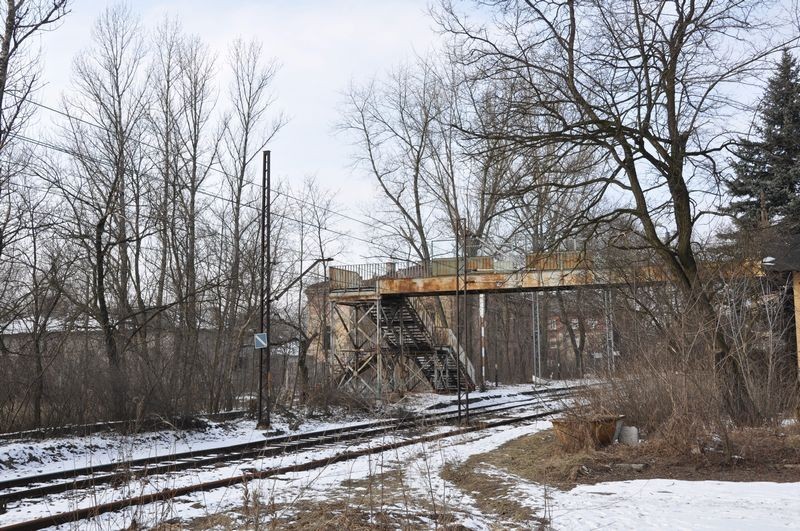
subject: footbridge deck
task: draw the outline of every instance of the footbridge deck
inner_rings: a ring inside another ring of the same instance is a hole
[[[342,301],[357,300],[387,296],[414,296],[451,295],[457,292],[482,293],[513,292],[593,287],[597,288],[636,283],[641,284],[662,282],[668,279],[668,275],[659,267],[648,264],[627,265],[623,271],[596,266],[584,253],[573,251],[563,251],[544,255],[528,255],[524,265],[509,263],[489,257],[472,257],[467,259],[466,288],[464,284],[463,259],[457,264],[454,258],[435,259],[426,264],[414,263],[399,264],[393,263],[330,267],[331,298]]]

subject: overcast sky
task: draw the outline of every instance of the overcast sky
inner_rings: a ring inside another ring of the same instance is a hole
[[[354,149],[346,136],[334,130],[342,112],[343,94],[351,83],[361,84],[385,73],[414,54],[425,55],[437,42],[436,28],[428,12],[430,0],[130,0],[129,5],[140,14],[144,28],[151,29],[168,16],[179,20],[186,34],[202,36],[218,56],[220,88],[226,87],[226,55],[229,44],[238,37],[261,40],[266,57],[275,57],[282,66],[273,88],[277,106],[290,120],[272,144],[274,175],[298,183],[306,176],[315,175],[322,185],[337,192],[338,210],[363,219],[362,212],[371,204],[376,192],[374,180],[352,167]],[[91,29],[96,18],[112,2],[100,0],[73,0],[72,11],[58,29],[45,35],[42,42],[44,87],[40,95],[42,102],[58,107],[62,91],[68,88],[73,57],[91,44]],[[355,236],[365,237],[366,226],[343,220],[341,226]],[[752,100],[760,91],[754,87],[737,87],[742,100]],[[347,254],[355,256],[364,252],[363,245],[350,240]],[[776,5],[782,13],[793,4],[791,0],[780,0]],[[741,123],[749,123],[752,116],[739,113]],[[42,111],[38,122],[46,126],[47,118]]]
[[[290,121],[272,144],[274,174],[299,181],[306,175],[316,175],[323,185],[338,191],[338,203],[351,214],[358,216],[375,191],[373,182],[351,168],[353,150],[344,136],[333,131],[342,111],[343,93],[352,82],[364,82],[387,71],[399,62],[417,53],[425,54],[436,39],[433,23],[428,14],[428,0],[223,0],[136,0],[128,3],[141,15],[144,27],[152,28],[167,15],[177,17],[187,34],[197,34],[207,41],[219,56],[218,67],[222,73],[229,43],[238,37],[261,40],[266,56],[276,58],[282,66],[274,85],[277,107],[285,112]],[[71,63],[76,54],[91,44],[91,28],[98,15],[113,2],[98,0],[74,0],[71,12],[58,29],[46,35],[42,42],[45,88],[39,96],[44,103],[57,106],[62,91],[69,86]],[[43,124],[47,117],[41,116],[38,121]]]

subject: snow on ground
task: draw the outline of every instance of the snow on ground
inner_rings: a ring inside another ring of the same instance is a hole
[[[800,519],[800,483],[741,483],[710,481],[641,480],[582,486],[563,492],[510,476],[517,484],[513,496],[517,502],[537,510],[537,514],[549,517],[554,529],[715,529],[723,530],[756,529],[792,529]],[[321,502],[343,496],[358,497],[358,488],[346,485],[397,468],[405,470],[406,503],[381,509],[420,514],[430,512],[430,504],[453,514],[458,522],[469,529],[487,530],[505,527],[497,515],[482,513],[472,493],[464,492],[440,477],[446,463],[460,462],[472,455],[490,451],[511,440],[551,426],[549,422],[538,422],[532,425],[500,429],[411,446],[328,466],[324,469],[284,475],[280,477],[253,482],[248,486],[249,492],[259,492],[264,499],[281,507],[270,518],[292,517],[293,508],[300,502]],[[183,521],[232,510],[241,506],[245,497],[244,487],[238,486],[189,496],[174,501],[166,511],[163,505],[152,505],[138,510],[136,517],[139,522],[165,521],[174,518]],[[112,521],[109,516],[97,522],[102,529],[129,524],[131,516],[116,515]]]
[[[300,502],[320,503],[336,499],[357,499],[365,488],[353,484],[395,469],[405,472],[403,503],[388,503],[380,509],[413,514],[429,514],[431,505],[453,514],[457,522],[469,529],[484,530],[503,528],[508,524],[497,515],[482,513],[472,493],[462,491],[440,476],[446,464],[463,461],[472,455],[490,451],[513,439],[550,427],[550,422],[542,421],[523,426],[501,428],[405,447],[328,466],[323,469],[289,474],[233,487],[182,497],[168,504],[153,504],[126,514],[106,515],[95,520],[93,524],[102,529],[124,527],[134,518],[140,523],[175,521],[186,523],[194,519],[238,509],[242,506],[246,493],[259,492],[264,500],[278,508],[266,518],[291,518]],[[796,522],[800,521],[800,483],[744,483],[705,481],[643,480],[604,483],[560,491],[523,480],[504,471],[487,471],[514,482],[513,498],[550,519],[554,529],[694,529],[719,530],[796,528]],[[426,524],[432,529],[436,526],[432,520]]]
[[[166,430],[129,435],[112,432],[103,432],[83,437],[64,437],[36,440],[19,440],[0,444],[0,480],[121,461],[224,446],[261,440],[265,439],[265,431],[256,429],[253,419],[244,418],[235,421],[219,422],[208,422],[206,429]],[[275,416],[271,433],[299,433],[349,425],[356,425],[376,419],[372,418],[347,419],[338,422],[308,419],[295,431],[290,430],[288,421]]]
[[[403,470],[406,476],[405,487],[408,495],[406,505],[394,508],[401,511],[428,512],[428,503],[436,504],[442,510],[454,513],[461,523],[472,529],[490,529],[495,519],[490,516],[482,516],[470,494],[462,492],[440,477],[441,470],[448,462],[456,462],[473,454],[491,450],[513,439],[549,426],[550,422],[541,422],[531,425],[498,429],[453,437],[423,444],[417,444],[334,464],[310,471],[285,474],[278,477],[251,481],[246,487],[249,492],[257,492],[271,505],[281,507],[270,517],[277,518],[290,516],[299,502],[322,502],[343,497],[358,495],[358,489],[344,484],[367,479],[371,476],[393,470]],[[87,527],[101,529],[128,527],[133,520],[146,527],[178,518],[184,523],[193,519],[236,509],[242,505],[245,491],[241,484],[232,487],[184,496],[170,502],[133,508],[126,512],[103,515],[94,519]],[[330,456],[344,449],[340,447],[327,450],[315,450],[312,458],[307,453],[262,460],[256,468],[276,466],[275,459],[283,465],[324,457],[330,450]],[[208,473],[192,473],[192,481],[209,480]],[[395,436],[386,436],[370,444],[383,444],[396,440]],[[347,449],[359,449],[370,443],[360,443]],[[0,525],[11,522],[0,517]],[[155,490],[165,487],[160,484]]]
[[[7,513],[0,515],[0,527],[33,518],[97,505],[115,500],[157,492],[168,489],[239,476],[247,470],[288,466],[333,456],[341,451],[357,450],[378,444],[387,444],[399,439],[394,436],[388,435],[377,440],[352,444],[348,446],[344,444],[274,457],[247,460],[236,463],[171,474],[155,475],[117,487],[103,486],[73,492],[66,495],[49,495],[46,500],[29,500],[9,505]],[[119,515],[109,515],[103,529],[116,529],[129,526],[133,517],[140,523],[150,521],[154,523],[159,520],[142,520],[135,507],[131,512]],[[152,505],[155,514],[161,516],[170,503]],[[242,497],[234,495],[233,501],[241,504]],[[220,491],[230,491],[236,494],[236,487],[229,489],[220,489]],[[118,521],[118,517],[128,521],[124,526]],[[189,514],[195,514],[191,507],[186,509]],[[205,499],[202,492],[197,500]],[[230,495],[223,492],[223,500]]]
[[[62,495],[49,496],[46,500],[34,500],[10,504],[7,513],[0,515],[0,527],[49,514],[60,513],[124,498],[205,482],[239,476],[246,471],[282,467],[332,457],[339,453],[392,443],[409,436],[398,434],[388,434],[368,441],[330,445],[306,451],[273,457],[254,459],[191,471],[151,476],[116,487],[102,486]],[[292,474],[275,479],[253,482],[249,488],[264,493],[275,503],[291,506],[295,500],[308,500],[308,494],[318,493],[321,499],[328,499],[331,488],[347,480],[368,478],[375,470],[375,463],[381,462],[380,467],[398,468],[422,449],[428,452],[429,446],[417,445],[408,450],[399,448],[393,456],[389,451],[381,455],[333,465],[307,473]],[[143,509],[135,508],[127,512],[101,517],[98,527],[103,529],[127,527],[134,519],[140,523],[155,523],[163,521],[166,514],[176,515],[182,519],[230,509],[242,504],[242,486],[190,496],[188,503],[174,502],[154,504]],[[452,426],[438,426],[425,431],[426,436],[456,429]],[[315,423],[314,430],[330,427],[329,423]],[[415,496],[424,495],[417,487]],[[294,487],[287,489],[286,480]],[[172,510],[172,506],[179,506],[180,510]],[[429,491],[426,495],[430,496],[435,492]],[[538,405],[532,404],[529,411]]]
[[[263,501],[260,518],[276,521],[297,516],[304,508],[333,501],[361,503],[368,494],[372,501],[375,478],[397,473],[400,479],[393,497],[376,499],[380,510],[415,515],[417,526],[433,528],[438,525],[430,515],[437,512],[451,514],[460,525],[480,531],[511,526],[498,515],[483,512],[476,493],[465,492],[441,477],[447,464],[461,462],[470,456],[495,450],[510,440],[550,427],[550,422],[540,421],[518,426],[509,426],[408,446],[315,469],[184,496],[171,501],[130,508],[123,512],[103,515],[81,524],[81,528],[110,529],[127,527],[134,521],[145,527],[167,522],[185,525],[196,519],[226,515],[236,525],[247,525],[248,512],[241,508],[254,492]],[[502,470],[485,466],[480,471],[512,486],[508,497],[549,519],[555,529],[792,529],[800,519],[800,483],[741,483],[710,481],[645,480],[604,483],[561,491],[533,483]],[[0,447],[0,461],[26,461],[32,454],[41,463],[25,463],[14,472],[60,468],[69,463],[79,466],[110,460],[263,439],[263,432],[252,429],[252,420],[210,425],[209,429],[179,434],[164,432],[125,437],[108,434],[84,438],[14,443]],[[50,497],[47,501],[13,508],[0,518],[0,526],[33,517],[161,489],[240,475],[244,470],[269,468],[329,457],[341,452],[397,441],[404,436],[391,434],[370,441],[333,445],[289,455],[228,464],[220,467],[153,477],[121,487],[101,487],[81,493]],[[471,398],[482,398],[479,404],[521,400],[532,385],[492,388],[483,393],[471,393]],[[434,395],[417,395],[407,399],[404,408],[420,411],[453,398]],[[303,424],[302,431],[311,431],[335,425],[362,423],[365,419],[354,421]]]
[[[63,437],[46,439],[13,441],[0,446],[0,479],[7,479],[118,461],[151,456],[239,442],[246,442],[264,437],[254,430],[250,422],[209,423],[208,429],[195,429],[183,431],[167,430],[128,435],[111,432],[104,432],[82,437]]]
[[[685,481],[655,479],[604,483],[588,486],[580,486],[568,492],[551,492],[551,518],[556,529],[641,529],[746,530],[797,529],[800,516],[800,483]],[[532,484],[525,486],[520,484],[520,491],[529,503],[536,503],[537,495],[541,500],[543,488]]]

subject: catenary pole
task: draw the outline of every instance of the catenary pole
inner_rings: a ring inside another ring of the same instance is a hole
[[[264,165],[266,196],[266,250],[266,282],[265,313],[266,327],[265,331],[268,335],[266,350],[265,371],[265,375],[264,384],[266,388],[265,396],[266,426],[268,429],[271,425],[271,347],[272,342],[271,331],[271,287],[272,265],[271,210],[271,150],[265,150],[263,154],[264,158]]]
[[[267,343],[266,348],[259,349],[259,373],[258,396],[257,427],[262,430],[271,426],[270,414],[271,352],[270,347],[272,340],[270,331],[271,319],[270,315],[271,307],[271,299],[269,293],[271,285],[271,217],[271,153],[268,149],[263,151],[262,172],[261,239],[260,260],[261,264],[260,287],[260,331],[267,334]]]

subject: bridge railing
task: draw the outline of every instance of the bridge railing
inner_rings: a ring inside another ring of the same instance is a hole
[[[426,262],[392,262],[334,266],[329,267],[330,281],[330,290],[335,291],[374,291],[379,279],[422,278],[448,276],[463,274],[463,259],[458,260],[454,257],[432,259]],[[526,255],[524,264],[495,258],[490,256],[467,257],[467,270],[468,274],[483,273],[507,273],[522,270],[568,270],[591,266],[591,258],[581,251],[557,251],[548,253],[540,252]]]
[[[410,262],[402,263],[392,262],[379,263],[333,266],[329,267],[330,286],[332,291],[351,290],[358,290],[371,291],[375,289],[378,280],[396,278],[414,278],[430,276],[430,268],[422,264]]]

